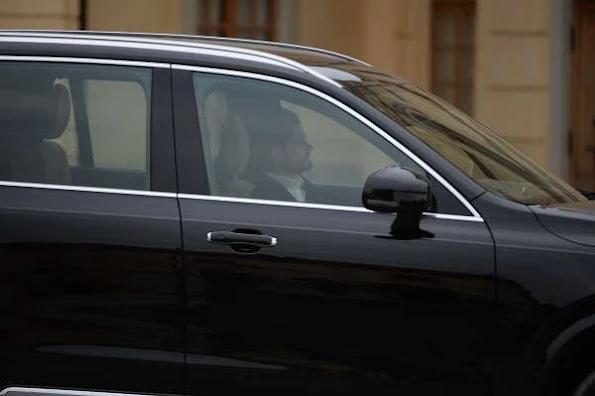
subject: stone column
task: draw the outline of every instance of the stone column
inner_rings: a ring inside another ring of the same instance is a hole
[[[550,82],[550,26],[549,22],[550,2],[541,0],[482,0],[477,2],[478,21],[476,46],[477,50],[476,66],[475,101],[476,117],[542,165],[548,166],[548,154]]]

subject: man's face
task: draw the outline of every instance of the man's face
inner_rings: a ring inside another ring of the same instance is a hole
[[[300,174],[312,168],[312,162],[310,156],[312,149],[300,124],[295,124],[292,129],[292,136],[290,140],[276,151],[276,155],[278,166],[285,172],[289,174]]]

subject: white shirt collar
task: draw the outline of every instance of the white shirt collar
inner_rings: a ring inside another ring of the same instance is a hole
[[[266,172],[266,174],[277,181],[282,184],[295,199],[299,202],[306,202],[306,193],[304,187],[304,180],[300,175],[292,176],[282,175],[270,172]]]

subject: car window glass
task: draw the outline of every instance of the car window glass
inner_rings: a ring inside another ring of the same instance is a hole
[[[87,107],[91,145],[95,167],[136,170],[142,171],[146,169],[146,163],[147,117],[148,109],[143,86],[135,81],[87,80],[84,85],[85,99]],[[117,95],[118,100],[113,100],[113,95]],[[121,105],[126,102],[126,106]]]
[[[327,185],[345,185],[353,187],[363,186],[366,178],[376,170],[395,164],[395,160],[347,127],[339,123],[329,116],[297,104],[283,101],[282,107],[289,109],[298,115],[308,141],[314,148],[310,154],[312,161],[316,166],[309,170],[306,174],[314,183]],[[350,153],[346,159],[345,153]]]
[[[0,64],[0,99],[2,131],[0,137],[2,152],[0,164],[0,180],[9,181],[129,189],[150,189],[148,161],[150,124],[149,117],[151,94],[150,87],[151,69],[117,66],[50,64],[28,62],[20,63],[11,63]]]
[[[270,82],[237,77],[200,73],[195,73],[194,84],[211,193],[215,195],[271,200],[353,206],[361,207],[361,191],[367,177],[376,170],[397,164],[421,172],[420,167],[368,127],[343,110],[315,95],[290,87]]]
[[[542,168],[523,153],[488,128],[442,100],[407,82],[385,74],[370,67],[355,67],[342,63],[332,75],[346,74],[352,77],[341,81],[344,88],[376,108],[423,142],[478,184],[487,190],[510,200],[525,204],[546,204],[584,201],[585,197],[564,181]],[[324,69],[316,68],[321,72],[331,75]]]

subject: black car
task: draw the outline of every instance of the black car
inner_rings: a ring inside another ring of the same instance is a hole
[[[593,395],[595,388],[595,204],[564,182],[549,174],[484,126],[425,91],[358,60],[324,50],[273,43],[190,36],[87,32],[1,31],[0,40],[0,396],[232,395],[236,394]]]

